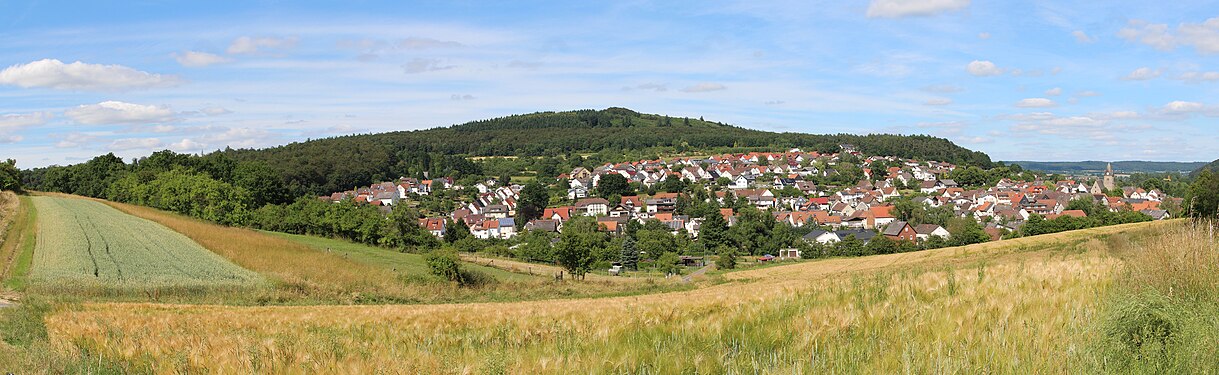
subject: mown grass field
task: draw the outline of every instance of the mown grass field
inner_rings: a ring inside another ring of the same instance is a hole
[[[272,232],[261,232],[309,246],[317,251],[330,252],[350,260],[367,265],[402,273],[418,275],[427,275],[430,271],[421,254],[405,253],[341,240],[311,236]],[[515,273],[492,267],[486,267],[475,264],[467,264],[468,268],[489,275],[500,281],[521,281],[536,280],[538,276],[531,276],[526,273]]]
[[[96,303],[61,308],[45,317],[47,335],[57,352],[90,357],[130,372],[469,373],[818,373],[1214,373],[1216,369],[1219,293],[1219,257],[1215,237],[1204,229],[1174,221],[1107,227],[970,246],[872,257],[832,259],[723,274],[727,282],[687,291],[592,299],[584,298],[502,303],[360,306],[293,306],[261,307]]]
[[[0,223],[0,251],[0,280],[3,284],[3,289],[14,290],[24,289],[33,261],[33,252],[35,244],[36,212],[30,199],[24,196],[20,197],[10,192],[0,192],[4,201],[4,216]]]
[[[264,281],[258,274],[244,269],[209,251],[185,236],[156,223],[125,214],[101,203],[87,200],[44,196],[30,197],[38,214],[37,234],[30,280],[32,286],[49,290],[90,288],[143,289],[172,288],[233,287],[256,286]]]

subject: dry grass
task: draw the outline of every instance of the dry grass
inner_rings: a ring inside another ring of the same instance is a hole
[[[400,306],[235,307],[140,304],[89,304],[49,316],[45,322],[56,346],[65,351],[83,349],[161,372],[446,373],[602,373],[867,372],[1064,373],[1087,372],[1088,344],[1098,337],[1091,323],[1101,311],[1103,297],[1122,264],[1112,249],[1169,230],[1181,222],[1160,222],[1101,228],[958,248],[861,258],[837,259],[729,273],[728,282],[691,291],[624,297],[519,302]]]

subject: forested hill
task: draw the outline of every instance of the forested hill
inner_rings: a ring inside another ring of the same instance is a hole
[[[1202,166],[1190,173],[1190,177],[1197,177],[1202,171],[1207,170],[1211,171],[1214,173],[1219,173],[1219,158],[1210,163]]]
[[[475,121],[443,128],[346,136],[306,141],[260,150],[245,149],[225,151],[239,161],[262,161],[281,172],[294,191],[320,194],[370,183],[375,180],[417,175],[421,170],[442,173],[452,169],[463,169],[461,156],[566,156],[574,153],[621,152],[639,151],[650,148],[666,148],[671,152],[754,148],[785,149],[795,147],[826,152],[839,151],[839,144],[852,144],[866,154],[888,155],[990,167],[992,162],[986,154],[965,149],[945,139],[927,136],[878,135],[821,135],[759,131],[699,119],[642,114],[623,108],[611,108],[603,110],[583,110],[563,112],[542,112]]]
[[[1100,173],[1105,170],[1109,162],[1101,161],[1055,162],[1021,161],[1006,161],[1003,163],[1019,165],[1024,169],[1041,171],[1049,173],[1075,174],[1082,173]],[[1115,172],[1126,173],[1190,172],[1205,164],[1204,162],[1164,162],[1142,161],[1112,161]]]

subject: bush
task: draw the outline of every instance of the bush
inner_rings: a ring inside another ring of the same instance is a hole
[[[425,260],[429,267],[433,275],[437,276],[449,281],[458,282],[462,282],[462,274],[460,264],[460,260],[456,252],[452,249],[447,247],[430,251],[425,254]]]

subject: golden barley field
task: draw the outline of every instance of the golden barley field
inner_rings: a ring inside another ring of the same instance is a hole
[[[621,297],[548,300],[520,302],[418,305],[257,307],[112,303],[88,303],[57,309],[44,319],[53,350],[80,355],[115,365],[124,372],[309,373],[989,373],[1208,372],[1204,360],[1219,353],[1211,342],[1218,323],[1173,309],[1195,303],[1215,311],[1214,297],[1205,297],[1219,277],[1195,275],[1200,271],[1219,269],[1214,236],[1201,227],[1173,221],[1107,227],[956,248],[869,257],[830,259],[726,274],[724,282],[688,291]],[[1161,304],[1139,304],[1148,291],[1168,291]]]

